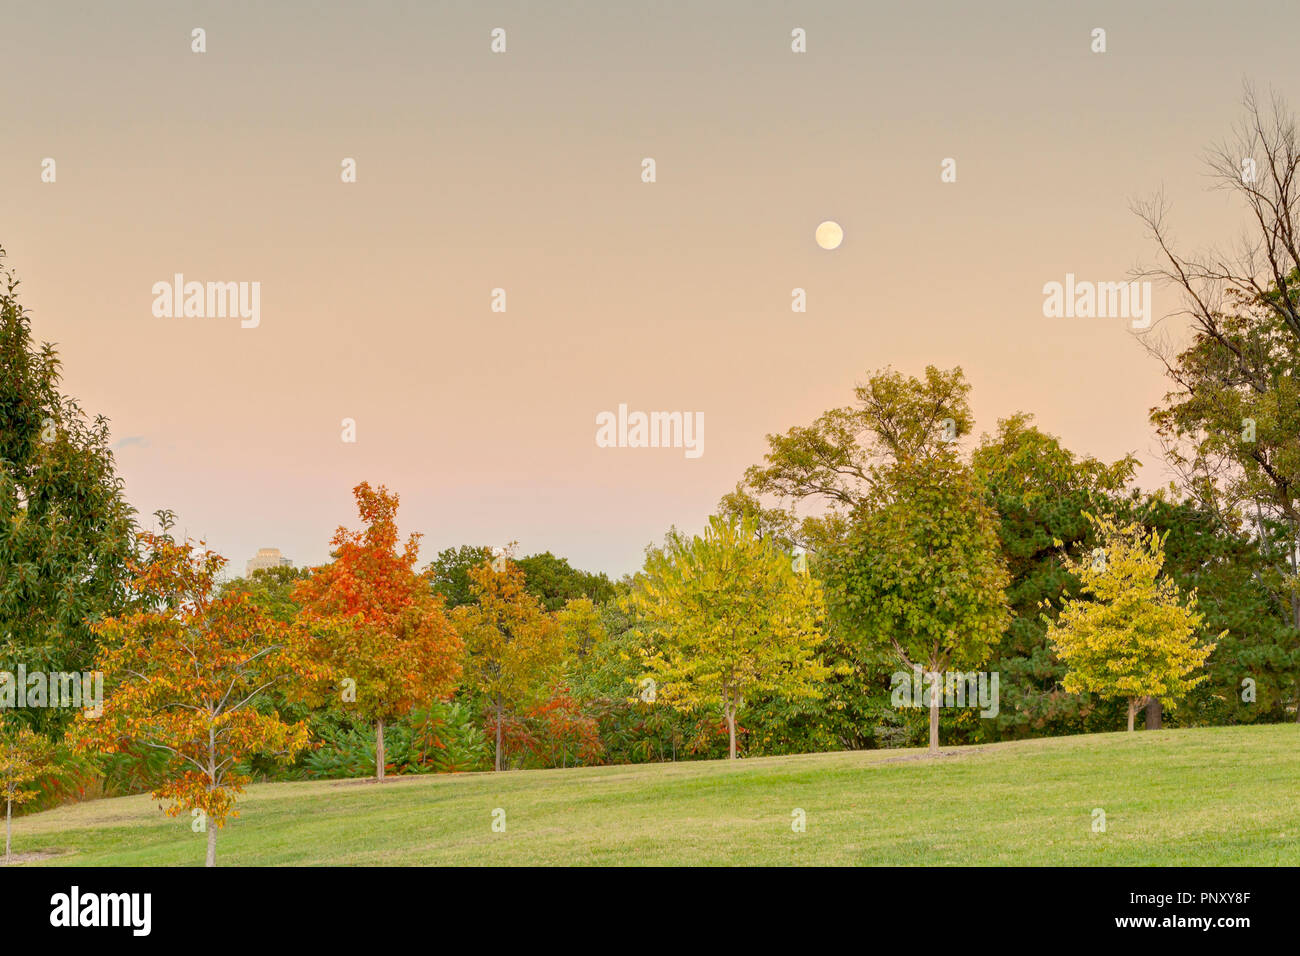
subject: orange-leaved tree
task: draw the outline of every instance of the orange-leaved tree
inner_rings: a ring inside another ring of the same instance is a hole
[[[412,533],[400,550],[396,516],[400,498],[381,485],[376,490],[364,481],[352,490],[365,530],[352,532],[340,525],[331,542],[332,562],[315,570],[295,589],[295,599],[302,604],[301,621],[323,631],[313,643],[316,654],[328,663],[344,683],[343,700],[376,727],[376,779],[383,781],[385,773],[384,724],[410,712],[413,707],[452,695],[460,672],[461,640],[444,614],[442,598],[434,593],[428,580],[416,573],[420,535]]]
[[[104,672],[107,691],[101,717],[79,716],[72,734],[74,746],[83,752],[134,753],[146,747],[169,755],[153,794],[156,800],[170,800],[169,815],[191,812],[194,830],[207,832],[207,866],[215,866],[217,830],[236,815],[235,802],[249,778],[238,769],[256,755],[287,762],[309,745],[306,723],[289,723],[259,704],[271,687],[300,688],[327,677],[321,668],[306,657],[293,627],[270,618],[242,593],[214,596],[216,577],[226,560],[202,544],[178,543],[169,535],[170,521],[164,512],[162,534],[141,533],[144,559],[132,564],[133,588],[141,599],[140,610],[97,621],[93,626],[102,643],[95,667]]]

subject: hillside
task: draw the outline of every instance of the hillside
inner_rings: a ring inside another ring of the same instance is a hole
[[[493,864],[830,864],[1300,865],[1300,725],[1276,725],[1082,736],[947,750],[936,762],[919,751],[895,750],[720,761],[406,778],[380,785],[355,781],[267,784],[250,787],[240,804],[241,814],[219,837],[220,865]],[[190,831],[189,818],[168,818],[147,795],[73,805],[14,821],[14,851],[61,850],[66,854],[32,865],[202,865],[205,838]],[[807,832],[792,832],[792,811],[806,810]],[[1093,833],[1093,808],[1105,809],[1107,831]],[[506,833],[492,832],[493,810],[505,809]]]

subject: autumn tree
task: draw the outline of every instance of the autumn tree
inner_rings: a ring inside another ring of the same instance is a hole
[[[496,560],[484,562],[467,570],[472,603],[454,609],[451,616],[465,646],[464,672],[466,684],[478,695],[487,713],[495,741],[494,769],[503,770],[503,739],[506,720],[521,717],[530,708],[544,701],[563,662],[563,635],[559,624],[526,589],[523,571],[504,554]]]
[[[816,657],[822,634],[823,605],[820,585],[811,576],[794,571],[792,558],[771,539],[760,535],[755,520],[730,520],[713,515],[703,535],[688,538],[673,534],[663,549],[651,549],[626,601],[652,643],[644,658],[646,679],[653,681],[654,699],[686,713],[717,706],[727,722],[730,760],[736,758],[736,722],[747,701],[762,694],[791,698],[816,698],[828,671]]]
[[[887,646],[906,667],[920,666],[930,677],[930,753],[939,752],[939,676],[949,669],[972,670],[987,661],[1010,618],[1005,592],[1008,576],[999,548],[996,517],[984,500],[971,472],[952,451],[908,458],[878,472],[870,500],[857,510],[847,543],[827,558],[827,586],[837,623],[865,655]]]
[[[396,520],[399,497],[381,485],[376,490],[364,481],[352,490],[365,530],[355,532],[339,526],[331,542],[332,562],[315,570],[294,590],[294,600],[302,604],[301,622],[314,629],[313,653],[328,664],[341,681],[336,689],[342,701],[375,726],[377,781],[385,778],[384,725],[421,705],[450,697],[460,674],[461,641],[445,615],[442,598],[431,589],[428,579],[416,573],[420,534],[411,534],[401,549]]]
[[[18,300],[18,280],[3,265],[4,251],[0,248],[0,670],[14,672],[19,664],[45,672],[85,670],[95,655],[95,640],[89,622],[123,609],[127,601],[128,563],[134,553],[135,511],[126,503],[110,447],[109,424],[102,416],[89,419],[76,401],[60,393],[60,360],[53,346],[32,341],[30,317]],[[68,712],[51,708],[29,716],[35,725],[55,735]]]
[[[207,866],[215,866],[217,831],[236,814],[235,803],[249,778],[239,770],[254,755],[288,762],[309,744],[305,723],[288,724],[275,712],[259,707],[268,689],[289,681],[304,686],[325,676],[305,655],[291,627],[266,615],[241,592],[214,597],[216,577],[226,559],[205,548],[173,540],[165,517],[162,532],[141,534],[145,558],[131,566],[141,609],[97,621],[94,628],[104,644],[95,665],[105,673],[107,692],[100,718],[78,715],[73,741],[81,752],[130,753],[145,748],[167,755],[161,781],[153,790],[154,799],[170,800],[169,815],[190,811],[207,829]]]
[[[1195,592],[1184,596],[1172,579],[1162,573],[1164,557],[1162,536],[1134,522],[1119,524],[1114,518],[1089,516],[1101,544],[1095,553],[1080,561],[1069,559],[1069,565],[1082,584],[1080,597],[1063,599],[1060,615],[1050,623],[1048,634],[1067,669],[1063,684],[1070,693],[1090,692],[1106,698],[1120,697],[1128,700],[1127,729],[1133,731],[1135,714],[1153,697],[1169,708],[1207,677],[1201,671],[1214,646],[1198,640],[1204,616],[1197,611]]]
[[[5,861],[9,862],[11,855],[12,812],[14,805],[26,802],[37,794],[26,787],[52,767],[54,747],[49,739],[21,723],[11,715],[0,713],[0,787],[5,799]]]

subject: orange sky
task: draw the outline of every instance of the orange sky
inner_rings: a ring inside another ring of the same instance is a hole
[[[0,233],[39,337],[59,343],[68,391],[112,420],[130,500],[145,513],[165,506],[241,569],[257,547],[276,546],[297,563],[322,561],[334,526],[355,522],[348,489],[363,478],[401,493],[403,529],[425,532],[425,556],[454,543],[519,541],[522,553],[549,549],[586,568],[625,573],[671,524],[693,531],[765,447],[764,437],[850,400],[854,383],[887,363],[912,374],[929,364],[965,367],[981,431],[1022,409],[1077,450],[1111,459],[1136,451],[1148,486],[1166,479],[1146,416],[1166,384],[1121,320],[1044,318],[1042,285],[1065,277],[1117,281],[1153,254],[1128,203],[1165,187],[1178,238],[1189,247],[1235,238],[1246,222],[1225,195],[1207,192],[1201,153],[1237,120],[1243,78],[1299,99],[1295,3],[1197,3],[992,4],[726,3],[565,3],[563,15],[529,3],[216,4],[156,4],[48,3],[7,10],[0,28],[0,75],[6,95],[5,147],[0,153]],[[151,287],[178,272],[193,280],[261,282],[261,324],[244,330],[237,319],[155,318]],[[679,449],[597,448],[595,415],[628,407],[704,413],[704,455],[690,459]],[[827,253],[812,238],[824,218],[844,225],[844,245]],[[489,52],[489,30],[507,29],[507,53]],[[358,183],[340,183],[342,158],[358,160]],[[807,289],[808,313],[790,312],[791,288]],[[793,27],[807,29],[808,53],[789,52]],[[1089,52],[1092,28],[1107,29],[1107,53]],[[958,182],[940,183],[940,161],[957,159]],[[207,53],[190,52],[191,28],[207,30]],[[357,443],[339,441],[342,418],[357,420]],[[57,160],[57,183],[40,182],[42,158]],[[1177,307],[1168,290],[1155,289],[1156,314]],[[645,156],[656,158],[658,182],[640,182]],[[507,313],[489,310],[496,287],[507,289]]]

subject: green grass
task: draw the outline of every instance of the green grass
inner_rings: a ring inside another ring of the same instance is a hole
[[[921,751],[873,751],[722,761],[405,778],[382,786],[348,781],[253,785],[239,803],[241,814],[218,836],[219,865],[517,864],[1142,865],[1295,865],[1300,863],[1300,725],[1103,734],[945,750],[948,755],[932,761]],[[200,865],[206,837],[191,832],[188,818],[170,818],[146,795],[69,806],[15,820],[14,852],[62,850],[66,855],[27,865]],[[491,832],[493,809],[506,810],[506,833]],[[791,831],[793,809],[806,810],[807,832]],[[1093,808],[1105,809],[1107,831],[1093,833]]]

